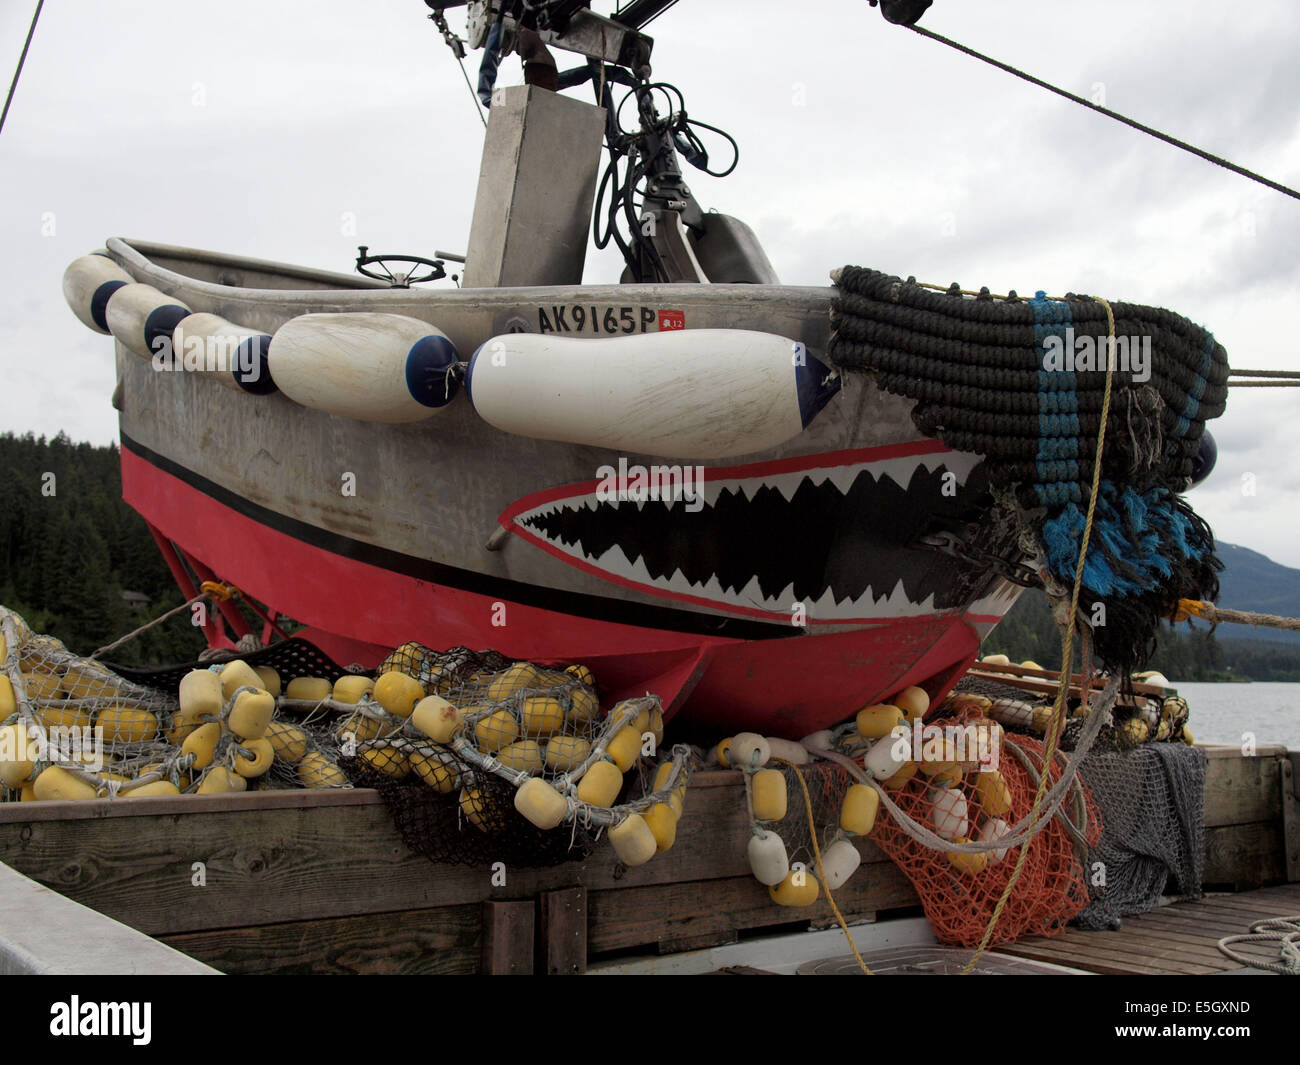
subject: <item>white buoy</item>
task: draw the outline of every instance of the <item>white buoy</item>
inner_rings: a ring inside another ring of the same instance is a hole
[[[769,751],[769,758],[777,758],[798,765],[806,764],[811,761],[811,757],[802,745],[797,742],[775,737],[765,737]]]
[[[817,731],[804,737],[800,742],[803,747],[815,750],[827,750],[832,749],[833,741],[833,733],[829,729]]]
[[[727,756],[729,765],[733,768],[752,772],[762,768],[771,756],[771,750],[766,739],[757,733],[743,732],[733,737]]]
[[[177,324],[191,313],[190,308],[150,285],[133,283],[120,287],[109,296],[105,316],[109,330],[117,340],[134,353],[148,359],[170,356],[172,334]]]
[[[173,360],[168,368],[178,371],[198,373],[216,380],[230,389],[263,392],[273,391],[275,386],[269,379],[269,371],[265,365],[265,351],[272,338],[258,330],[243,327],[211,313],[193,313],[182,319],[172,333]],[[265,383],[270,387],[260,388]]]
[[[766,450],[795,438],[839,389],[839,377],[808,353],[804,345],[773,334],[744,330],[698,329],[609,338],[582,339],[525,333],[503,334],[484,343],[470,360],[466,390],[477,413],[495,428],[518,435],[664,457],[721,458]]]
[[[1010,827],[1006,821],[1001,819],[996,819],[984,822],[977,838],[978,842],[984,843],[997,841],[1007,835]],[[1006,848],[988,851],[988,863],[993,866],[1003,859],[1006,853]]]
[[[960,837],[966,837],[969,829],[968,813],[968,804],[960,788],[946,788],[939,785],[928,789],[926,798],[932,805],[931,815],[935,833],[944,839],[955,842]]]
[[[62,285],[65,300],[78,319],[90,329],[107,335],[110,331],[105,316],[108,299],[118,289],[132,282],[132,277],[103,252],[97,252],[75,259],[64,272]]]
[[[751,838],[747,846],[747,855],[752,873],[759,882],[768,886],[773,886],[782,882],[790,872],[787,852],[781,837],[774,832],[760,828]]]
[[[870,771],[875,779],[881,781],[889,779],[912,758],[911,730],[901,725],[894,728],[890,734],[874,741],[863,761],[864,768]]]
[[[308,314],[290,320],[274,334],[268,359],[271,375],[280,392],[304,406],[359,420],[389,423],[409,422],[431,417],[454,397],[459,381],[451,371],[458,361],[456,350],[443,333],[427,323],[407,316],[373,312]]]
[[[861,862],[861,855],[852,842],[846,839],[839,839],[822,853],[822,869],[827,887],[833,891],[843,886],[858,868]]]

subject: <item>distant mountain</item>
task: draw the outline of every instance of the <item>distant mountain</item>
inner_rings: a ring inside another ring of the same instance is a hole
[[[1226,567],[1220,577],[1220,593],[1216,606],[1291,617],[1300,616],[1300,570],[1281,565],[1254,550],[1220,541],[1216,543],[1217,552]],[[1300,633],[1226,623],[1218,629],[1219,639],[1248,639],[1272,642],[1300,643]]]
[[[1212,633],[1203,621],[1175,626],[1161,625],[1156,651],[1148,664],[1176,682],[1248,678],[1263,681],[1300,682],[1300,633],[1223,623]],[[1216,547],[1225,565],[1217,606],[1289,617],[1300,617],[1300,570],[1283,566],[1250,549],[1221,542]],[[1043,591],[1029,588],[985,642],[983,653],[1006,653],[1015,661],[1031,659],[1051,669],[1060,665],[1059,636]]]

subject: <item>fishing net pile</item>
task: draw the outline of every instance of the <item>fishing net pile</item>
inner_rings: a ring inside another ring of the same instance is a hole
[[[410,642],[395,651],[380,667],[373,692],[335,726],[345,770],[356,785],[378,788],[408,846],[436,862],[546,866],[588,857],[606,833],[621,863],[635,866],[674,845],[691,763],[690,748],[676,747],[662,759],[663,714],[655,696],[626,700],[602,715],[594,676],[581,664],[554,670],[460,647],[444,653]]]
[[[275,668],[237,660],[202,668],[126,671],[71,652],[57,638],[32,632],[20,616],[0,606],[0,776],[6,801],[30,801],[189,795],[284,787],[340,787],[348,784],[337,764],[337,749],[325,727],[295,721],[276,706],[281,682]],[[325,658],[308,645],[261,655],[313,668]]]
[[[1079,756],[1079,773],[1100,815],[1102,831],[1090,847],[1085,860],[1089,902],[1075,919],[1082,928],[1115,929],[1122,918],[1150,911],[1164,896],[1199,897],[1204,864],[1204,799],[1206,760],[1204,751],[1191,745],[1188,704],[1181,696],[1147,697],[1134,695],[1117,704],[1097,730],[1091,743],[1079,750],[1079,742],[1088,723],[1089,705],[1074,698],[1068,705],[1071,716],[1061,738],[1061,749]],[[1044,733],[1051,711],[1048,700],[988,679],[967,675],[957,686],[958,693],[988,699],[989,715],[1013,732]]]
[[[862,862],[858,838],[873,841],[911,881],[937,938],[965,948],[995,944],[1060,933],[1071,921],[1092,929],[1114,927],[1121,916],[1149,911],[1172,886],[1185,896],[1199,893],[1203,844],[1204,753],[1189,746],[1186,702],[1179,697],[1122,696],[1116,676],[1099,689],[1070,692],[1054,727],[1052,698],[977,674],[967,674],[942,704],[932,709],[923,689],[907,688],[886,703],[865,707],[852,721],[795,742],[743,733],[719,743],[710,760],[745,772],[751,831],[747,846],[751,869],[778,905],[806,907],[848,882]]]
[[[1049,786],[1060,786],[1060,799],[1044,801],[1035,819],[1030,816],[1044,766],[1044,744],[1028,735],[1009,735],[992,714],[991,701],[977,695],[950,697],[914,734],[911,759],[881,783],[893,807],[873,838],[914,884],[936,936],[943,942],[970,947],[980,944],[1024,849],[1024,863],[1016,885],[998,917],[992,944],[1034,935],[1058,934],[1089,902],[1084,857],[1101,833],[1100,818],[1085,783],[1076,775],[1067,774],[1067,760],[1058,753],[1048,768]],[[841,739],[841,749],[853,757],[871,757],[861,728]],[[985,849],[968,849],[970,843],[986,844]]]
[[[1081,547],[1103,405],[1110,330],[1105,304],[1087,297],[993,298],[986,289],[969,299],[954,287],[945,293],[869,269],[849,266],[836,271],[829,358],[841,369],[872,374],[882,389],[917,401],[912,416],[919,429],[955,449],[982,455],[995,499],[1031,534],[1034,559],[1047,578],[1067,588],[1072,584]],[[1149,657],[1160,620],[1170,616],[1179,599],[1216,598],[1220,568],[1211,531],[1181,497],[1194,471],[1206,421],[1222,414],[1227,399],[1227,354],[1208,331],[1167,310],[1114,302],[1115,368],[1095,518],[1080,594],[1080,614],[1092,621],[1097,654],[1104,664],[1132,673]]]
[[[624,866],[638,865],[673,846],[694,753],[683,745],[660,757],[664,717],[656,696],[625,700],[603,714],[592,674],[582,665],[553,670],[459,647],[443,652],[408,643],[389,655],[374,674],[343,670],[308,642],[294,638],[228,661],[151,670],[108,666],[73,654],[52,637],[33,634],[20,617],[0,607],[4,675],[0,677],[0,774],[8,800],[118,798],[292,788],[378,787],[410,848],[440,862],[542,866],[586,857],[605,835]]]
[[[1029,818],[1043,767],[1043,744],[1029,737],[1006,738],[1003,727],[989,716],[991,700],[973,694],[951,699],[927,717],[929,697],[919,688],[900,691],[890,703],[866,707],[849,723],[794,743],[742,733],[721,743],[713,755],[719,763],[744,770],[752,830],[747,849],[752,872],[779,905],[807,906],[846,883],[862,862],[858,837],[875,842],[911,881],[939,940],[972,947],[982,940],[1023,847],[1027,856],[1013,895],[999,916],[994,943],[1058,932],[1089,903],[1083,858],[1100,837],[1101,823],[1087,788],[1060,755],[1048,769],[1049,787],[1037,821]]]

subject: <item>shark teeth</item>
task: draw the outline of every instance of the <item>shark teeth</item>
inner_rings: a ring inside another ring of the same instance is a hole
[[[961,453],[945,453],[909,456],[866,463],[817,467],[786,473],[749,477],[731,478],[705,470],[703,498],[706,505],[715,505],[723,492],[742,495],[751,502],[761,489],[777,489],[787,502],[792,501],[799,488],[807,483],[817,487],[828,480],[844,495],[848,495],[861,473],[865,472],[878,480],[888,478],[904,489],[908,488],[917,469],[932,471],[942,468],[953,474],[956,486],[964,486],[970,473],[981,460],[978,456]]]
[[[777,492],[789,504],[806,484],[823,491],[828,481],[847,499],[864,476],[878,484],[887,480],[908,493],[918,473],[952,475],[955,484],[963,487],[980,461],[979,456],[948,452],[843,464],[832,464],[752,476],[728,476],[728,471],[706,471],[702,481],[689,481],[684,492],[655,494],[627,492],[622,500],[597,494],[597,489],[557,498],[512,514],[514,526],[573,559],[597,568],[620,581],[703,605],[794,618],[801,612],[811,622],[830,623],[924,615],[950,608],[937,606],[933,592],[917,602],[910,597],[900,576],[888,589],[867,585],[858,596],[847,596],[828,586],[811,602],[797,601],[792,582],[775,594],[765,594],[757,572],[742,586],[724,585],[717,574],[692,581],[679,567],[664,575],[651,573],[638,548],[615,544],[595,558],[580,540],[547,533],[543,518],[565,511],[614,512],[621,506],[636,506],[639,515],[649,502],[667,507],[668,512],[696,511],[717,506],[724,493],[753,503],[760,493]],[[967,610],[1001,615],[1009,605],[1008,594],[1014,598],[1015,589],[997,588]]]
[[[828,588],[814,603],[800,602],[794,598],[792,583],[776,596],[764,595],[755,576],[741,590],[723,589],[716,576],[703,583],[691,582],[678,570],[668,579],[652,577],[641,558],[630,561],[621,547],[615,546],[593,561],[602,569],[625,580],[686,596],[737,607],[760,610],[766,613],[796,617],[796,608],[801,607],[809,620],[831,621],[881,617],[895,618],[928,615],[936,612],[933,595],[918,603],[908,597],[901,578],[891,590],[877,595],[870,587],[861,596],[837,601],[832,590]]]

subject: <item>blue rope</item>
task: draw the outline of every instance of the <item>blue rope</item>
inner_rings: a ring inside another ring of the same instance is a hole
[[[1187,517],[1175,507],[1171,491],[1159,485],[1143,493],[1105,480],[1100,486],[1091,542],[1084,568],[1083,585],[1098,598],[1124,598],[1156,591],[1173,575],[1176,566],[1203,561],[1213,546],[1198,539]],[[1049,570],[1060,580],[1072,579],[1077,561],[1085,520],[1081,507],[1070,503],[1042,526]]]
[[[1037,481],[1034,488],[1040,504],[1052,507],[1081,502],[1079,455],[1079,431],[1077,381],[1074,371],[1050,371],[1040,367],[1038,374],[1039,443],[1036,459]],[[1030,302],[1034,317],[1034,334],[1041,367],[1046,367],[1046,342],[1049,337],[1058,337],[1064,343],[1067,328],[1073,323],[1069,303],[1049,300],[1041,289]]]

